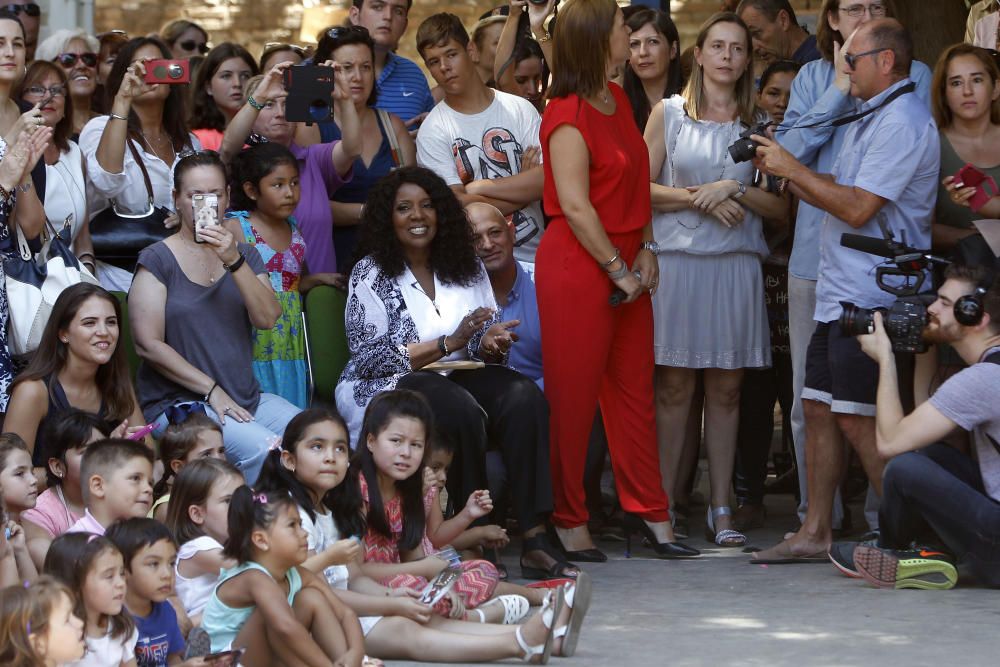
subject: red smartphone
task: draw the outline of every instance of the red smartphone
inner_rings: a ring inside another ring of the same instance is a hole
[[[978,212],[990,199],[1000,193],[997,183],[994,179],[971,164],[966,164],[954,175],[954,179],[965,187],[974,187],[978,189],[969,202],[970,207],[974,212]]]
[[[146,425],[137,431],[130,433],[126,435],[126,439],[132,440],[136,441],[144,438],[155,430],[155,424],[151,423]]]
[[[188,60],[153,59],[145,62],[146,72],[144,82],[151,84],[185,84],[190,82],[190,65]]]

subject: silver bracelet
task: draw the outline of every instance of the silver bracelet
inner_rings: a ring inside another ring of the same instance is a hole
[[[622,259],[621,264],[621,268],[613,271],[608,271],[607,274],[612,281],[616,281],[623,278],[628,275],[629,271],[627,264]]]
[[[117,114],[113,112],[109,112],[109,115],[108,113],[110,119],[115,119],[124,121],[128,122],[128,117],[120,115]]]

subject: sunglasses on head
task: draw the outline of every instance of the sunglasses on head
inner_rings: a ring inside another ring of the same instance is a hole
[[[200,54],[205,54],[210,50],[206,42],[197,42],[194,40],[186,40],[178,44],[184,51],[193,51],[197,50]]]
[[[267,42],[264,47],[265,51],[271,50],[278,51],[283,51],[287,50],[295,52],[299,57],[306,58],[306,47],[287,43],[275,42]]]
[[[61,53],[53,59],[64,68],[71,68],[75,66],[79,59],[83,64],[91,68],[96,67],[98,60],[98,54],[90,52],[80,54],[70,53]]]
[[[0,5],[0,11],[5,11],[17,16],[23,13],[30,17],[36,17],[40,16],[40,5],[33,3],[21,4],[8,4]]]
[[[356,34],[365,37],[369,37],[369,31],[363,26],[350,25],[352,26],[336,26],[329,29],[326,34],[330,39],[337,40],[352,34]]]

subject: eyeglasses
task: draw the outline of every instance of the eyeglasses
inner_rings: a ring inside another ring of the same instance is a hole
[[[66,87],[60,84],[61,85],[54,85],[47,88],[42,86],[31,86],[24,89],[23,93],[38,97],[42,97],[47,94],[52,97],[60,96],[65,98],[67,92]]]
[[[849,53],[845,53],[844,56],[845,61],[851,70],[855,69],[857,61],[862,57],[877,54],[884,51],[890,51],[893,49],[886,47],[882,47],[874,49],[855,55]]]
[[[63,68],[71,68],[75,66],[78,61],[82,61],[85,66],[93,68],[96,67],[98,60],[98,54],[91,52],[81,54],[69,53],[61,53],[54,58],[54,61],[59,63]]]
[[[865,5],[857,4],[842,8],[838,10],[845,13],[852,18],[862,18],[867,11],[872,18],[878,18],[885,17],[887,13],[886,6],[879,4],[872,4],[866,7]]]
[[[178,44],[184,51],[193,51],[197,50],[200,54],[204,55],[210,50],[206,42],[199,43],[194,40],[186,40]]]
[[[330,39],[337,40],[353,34],[366,38],[370,37],[368,29],[363,26],[352,25],[350,26],[336,26],[329,29],[326,34]]]
[[[39,17],[41,12],[40,5],[33,3],[29,3],[25,4],[10,4],[0,5],[0,11],[5,11],[17,16],[23,13],[30,17]]]

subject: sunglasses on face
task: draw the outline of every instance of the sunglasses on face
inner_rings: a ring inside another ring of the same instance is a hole
[[[857,61],[862,57],[872,55],[891,50],[891,48],[883,47],[874,49],[854,55],[849,53],[844,53],[844,58],[846,63],[851,70],[855,70]]]
[[[0,11],[5,11],[17,16],[23,13],[30,17],[36,17],[40,16],[40,5],[33,3],[21,4],[10,4],[0,5]]]
[[[63,53],[58,55],[53,59],[65,68],[71,68],[75,66],[78,61],[82,61],[85,66],[93,68],[96,67],[98,60],[98,54],[90,52],[80,54],[70,53]]]
[[[178,44],[184,51],[193,51],[197,50],[200,54],[204,55],[210,50],[206,42],[197,42],[194,40],[186,40]]]
[[[47,94],[53,98],[58,96],[65,98],[67,92],[65,86],[61,85],[54,85],[47,88],[39,85],[38,85],[25,88],[23,93],[37,97],[42,97]]]

